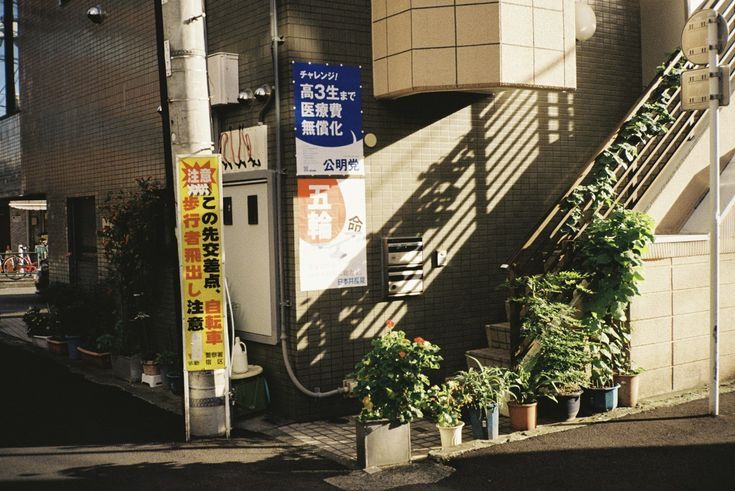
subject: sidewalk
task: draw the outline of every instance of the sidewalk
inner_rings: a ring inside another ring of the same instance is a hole
[[[705,388],[643,400],[636,408],[619,408],[615,411],[579,418],[573,421],[552,423],[542,420],[539,427],[533,431],[515,432],[511,430],[508,418],[501,417],[500,437],[493,441],[473,440],[469,426],[465,426],[463,434],[464,443],[450,451],[441,451],[438,431],[433,423],[425,420],[417,421],[412,424],[413,461],[418,462],[431,458],[437,461],[446,462],[473,451],[544,435],[581,428],[659,408],[670,407],[706,397],[707,392]],[[349,417],[300,423],[281,421],[266,415],[233,422],[233,436],[236,441],[238,434],[258,435],[287,446],[311,448],[314,453],[352,469],[356,469],[356,457],[354,417]],[[100,369],[69,360],[65,357],[55,356],[32,345],[25,332],[25,326],[19,315],[5,315],[0,320],[0,342],[10,344],[35,356],[44,357],[95,384],[113,386],[164,410],[177,415],[183,415],[183,399],[162,388],[151,388],[144,384],[131,384],[115,378],[110,369]],[[735,388],[733,382],[722,386],[722,393],[734,392]]]

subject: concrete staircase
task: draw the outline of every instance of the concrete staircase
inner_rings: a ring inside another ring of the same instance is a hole
[[[489,324],[485,325],[488,347],[470,350],[465,353],[467,360],[468,368],[476,367],[477,363],[469,357],[477,359],[482,366],[495,366],[507,368],[511,368],[510,339],[510,322],[503,322],[501,323]]]

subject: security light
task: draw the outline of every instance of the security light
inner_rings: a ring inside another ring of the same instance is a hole
[[[98,5],[88,9],[86,14],[89,19],[93,22],[97,24],[101,24],[104,20],[108,14],[100,5]]]

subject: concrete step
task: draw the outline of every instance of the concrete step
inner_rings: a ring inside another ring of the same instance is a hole
[[[501,349],[509,352],[510,348],[511,335],[510,332],[510,323],[508,322],[489,324],[485,325],[486,335],[489,348],[497,349]]]
[[[468,350],[465,354],[467,360],[468,368],[477,367],[477,363],[469,357],[477,359],[483,366],[492,366],[510,368],[511,362],[510,352],[508,349],[486,348]]]

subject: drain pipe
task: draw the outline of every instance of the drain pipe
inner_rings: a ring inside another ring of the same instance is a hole
[[[288,340],[287,327],[287,307],[290,307],[290,302],[286,300],[284,264],[283,232],[282,179],[284,172],[282,166],[280,125],[281,121],[280,102],[279,64],[278,47],[283,41],[278,31],[277,0],[270,0],[271,39],[271,47],[274,84],[274,90],[272,96],[275,112],[275,145],[276,149],[275,182],[275,199],[276,229],[277,233],[276,242],[278,276],[277,300],[280,310],[279,316],[281,331],[280,338],[284,363],[286,370],[291,381],[302,394],[314,398],[324,398],[346,393],[347,389],[342,387],[326,392],[318,392],[307,389],[297,378],[290,363],[287,344]],[[260,114],[261,121],[264,114]]]

